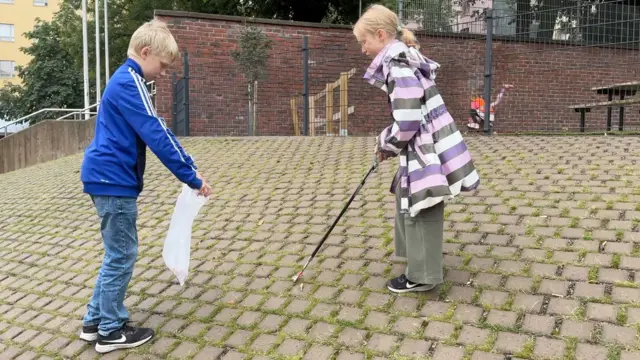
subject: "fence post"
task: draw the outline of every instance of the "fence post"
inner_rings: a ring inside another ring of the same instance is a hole
[[[487,8],[485,17],[486,21],[486,33],[485,56],[484,86],[484,98],[485,102],[484,119],[484,135],[490,135],[491,131],[490,123],[491,111],[491,101],[492,87],[491,83],[492,77],[492,46],[493,24],[493,13],[491,8]]]
[[[177,100],[176,102],[177,96],[176,92],[177,86],[177,73],[173,71],[172,76],[172,131],[176,134],[178,133],[177,120]]]
[[[398,11],[398,17],[401,22],[403,22],[403,6],[404,1],[403,0],[399,0],[397,1]]]
[[[184,55],[184,97],[184,104],[185,118],[184,125],[185,129],[184,130],[185,136],[190,136],[190,119],[189,96],[190,89],[189,84],[189,80],[190,76],[189,71],[189,65],[188,54],[185,50]]]
[[[308,136],[309,130],[309,86],[308,82],[309,72],[309,55],[308,36],[304,36],[303,39],[303,132],[304,136]]]

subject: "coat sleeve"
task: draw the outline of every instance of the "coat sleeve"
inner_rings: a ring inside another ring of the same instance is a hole
[[[140,85],[135,78],[125,83],[123,96],[120,97],[119,108],[124,117],[138,135],[166,167],[181,181],[193,189],[198,189],[202,188],[202,181],[196,176],[196,169],[190,156],[188,156],[178,141],[168,128],[164,120],[157,116],[145,89]]]
[[[398,65],[390,67],[389,78],[387,83],[391,105],[392,114],[394,121],[392,125],[383,130],[378,139],[379,148],[384,153],[391,156],[398,155],[407,145],[420,129],[423,120],[422,107],[422,100],[424,96],[424,90],[419,80],[416,76],[411,68]]]

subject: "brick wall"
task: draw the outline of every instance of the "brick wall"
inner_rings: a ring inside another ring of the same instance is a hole
[[[303,87],[301,46],[303,36],[309,36],[310,58],[309,86],[311,95],[320,93],[328,83],[338,80],[341,73],[356,68],[356,73],[348,81],[348,105],[355,109],[348,119],[349,135],[373,135],[390,123],[387,102],[382,92],[367,84],[362,77],[369,60],[361,53],[349,27],[220,16],[178,12],[156,11],[156,17],[168,22],[182,50],[189,52],[190,76],[191,135],[219,136],[247,134],[248,97],[243,75],[232,60],[230,52],[236,48],[238,35],[246,22],[253,21],[274,41],[269,60],[267,77],[258,83],[257,118],[259,135],[294,135],[290,98],[301,95]],[[497,132],[578,130],[579,115],[566,107],[571,104],[606,100],[606,96],[594,94],[589,88],[609,83],[635,80],[640,71],[637,51],[597,47],[580,47],[558,44],[508,41],[497,39],[494,43],[494,95],[501,83],[512,83],[517,87],[507,94],[498,108],[495,128]],[[482,92],[484,65],[484,39],[460,34],[456,37],[419,34],[423,53],[443,65],[436,81],[450,111],[461,127],[466,123],[470,99],[477,92]],[[168,77],[157,82],[157,104],[159,112],[171,122],[171,81]],[[587,128],[593,130],[605,128],[605,108],[587,114]],[[630,128],[639,126],[638,106],[625,109],[625,124]],[[316,101],[316,118],[325,119],[325,98]],[[338,113],[339,93],[334,94],[334,112]],[[613,110],[613,123],[617,125],[618,111]],[[325,128],[321,126],[316,130],[321,134]],[[298,105],[299,120],[303,109]],[[175,70],[180,73],[181,69],[178,65]]]

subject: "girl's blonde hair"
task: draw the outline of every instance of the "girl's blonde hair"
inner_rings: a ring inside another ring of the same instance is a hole
[[[130,41],[127,54],[130,58],[133,55],[139,56],[144,47],[150,47],[153,54],[161,57],[172,63],[179,58],[179,51],[178,46],[166,23],[156,19],[153,19],[140,26],[133,34]]]
[[[396,13],[382,5],[374,4],[369,7],[362,15],[354,27],[354,33],[362,35],[366,33],[372,34],[379,30],[382,30],[395,37],[407,45],[414,48],[419,49],[419,44],[416,37],[413,32],[402,25]]]

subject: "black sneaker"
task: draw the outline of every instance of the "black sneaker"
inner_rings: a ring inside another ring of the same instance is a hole
[[[388,289],[393,292],[397,293],[414,292],[428,291],[433,289],[437,286],[433,284],[420,284],[414,283],[408,280],[404,274],[394,279],[389,280],[387,284]]]
[[[91,325],[85,326],[83,325],[81,334],[79,335],[80,339],[90,342],[96,341],[98,338],[98,325]]]
[[[95,350],[99,353],[107,353],[115,350],[132,348],[140,346],[150,340],[154,335],[154,330],[147,328],[138,328],[129,326],[125,324],[121,329],[113,332],[108,336],[99,335],[97,345],[96,343]]]

